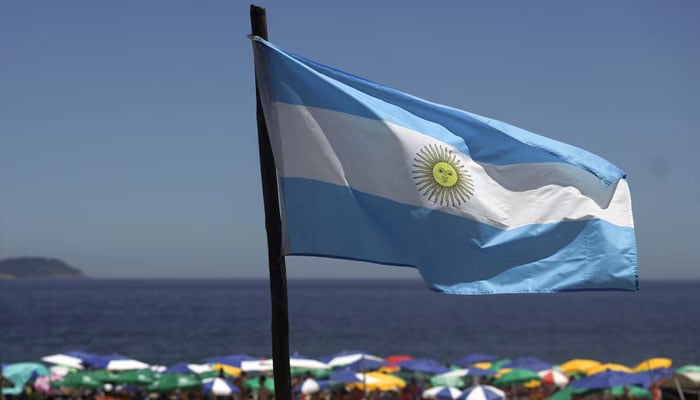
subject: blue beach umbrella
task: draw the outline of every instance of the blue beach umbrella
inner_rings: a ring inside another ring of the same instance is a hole
[[[340,370],[335,372],[334,372],[328,377],[328,381],[343,383],[355,383],[362,382],[362,379],[358,377],[355,371],[349,370]]]
[[[497,360],[497,357],[493,355],[476,353],[472,353],[458,360],[453,364],[465,367],[474,364],[482,362],[489,362]]]
[[[646,382],[648,382],[648,378],[635,374],[618,371],[606,371],[568,383],[570,387],[581,389],[605,389],[618,386],[633,385],[642,385]]]
[[[236,386],[229,382],[221,378],[216,377],[203,383],[203,388],[204,392],[208,394],[213,394],[217,396],[231,396],[229,395],[240,393],[240,389]]]
[[[385,365],[384,362],[374,360],[367,359],[363,360],[359,360],[349,364],[345,365],[344,368],[356,371],[361,371],[363,372],[367,371],[376,370],[380,368]]]
[[[651,388],[652,384],[660,380],[664,380],[675,373],[674,369],[666,368],[659,368],[651,370],[643,371],[630,374],[639,378],[642,381],[639,384],[646,388]]]
[[[439,374],[449,372],[449,369],[439,362],[433,359],[415,359],[411,360],[401,361],[397,363],[402,369],[410,370],[411,371],[429,374]]]
[[[422,397],[427,399],[448,400],[456,400],[462,393],[462,391],[456,388],[448,386],[437,386],[424,391],[423,390]]]
[[[501,390],[491,386],[483,385],[476,385],[466,390],[459,396],[457,400],[505,400],[505,393]]]
[[[161,372],[163,374],[171,374],[175,373],[188,374],[199,374],[211,371],[211,367],[206,364],[195,364],[180,362],[169,367]]]

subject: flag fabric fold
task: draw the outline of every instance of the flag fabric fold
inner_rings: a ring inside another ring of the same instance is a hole
[[[637,290],[636,244],[629,189],[623,172],[606,160],[578,148],[552,140],[502,122],[426,101],[285,51],[256,36],[253,40],[257,80],[277,170],[284,230],[284,254],[322,256],[417,268],[428,286],[437,291],[458,294],[516,293],[591,290]]]

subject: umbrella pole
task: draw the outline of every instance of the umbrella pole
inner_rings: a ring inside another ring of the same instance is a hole
[[[273,370],[276,400],[292,400],[289,352],[289,331],[286,272],[285,259],[282,250],[282,230],[275,163],[260,98],[260,90],[256,78],[256,110],[260,164],[268,249],[269,272],[270,276],[272,348],[273,356]],[[268,40],[266,14],[265,9],[251,4],[250,9],[250,16],[252,35]]]

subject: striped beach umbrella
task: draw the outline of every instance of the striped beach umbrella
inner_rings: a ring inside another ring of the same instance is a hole
[[[538,372],[538,374],[542,379],[542,384],[553,385],[562,388],[566,386],[569,381],[569,377],[564,373],[558,370],[553,369],[551,370],[546,370]]]
[[[446,386],[437,386],[424,391],[423,390],[422,397],[427,399],[448,400],[456,400],[462,393],[462,391],[454,387]]]
[[[216,396],[231,396],[229,395],[240,393],[240,389],[231,383],[221,378],[218,377],[211,379],[204,382],[203,387],[204,392],[208,394],[212,394]]]
[[[491,386],[485,385],[478,385],[470,388],[466,390],[461,394],[457,400],[505,400],[505,393],[501,390]]]
[[[301,383],[294,389],[294,393],[299,394],[307,394],[305,395],[316,393],[329,387],[329,383],[326,381],[318,381],[314,379],[308,378]]]

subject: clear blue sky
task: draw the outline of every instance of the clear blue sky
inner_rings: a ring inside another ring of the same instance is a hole
[[[266,277],[267,265],[255,126],[253,66],[247,1],[19,1],[5,0],[0,7],[0,256],[39,255],[59,257],[98,277]],[[363,1],[260,1],[268,11],[270,40],[283,48],[423,98],[496,118],[597,153],[625,170],[632,190],[641,278],[700,278],[695,250],[700,242],[698,168],[700,112],[700,2],[692,1],[534,1],[375,2]],[[289,258],[289,277],[419,277],[413,270],[323,259]]]

